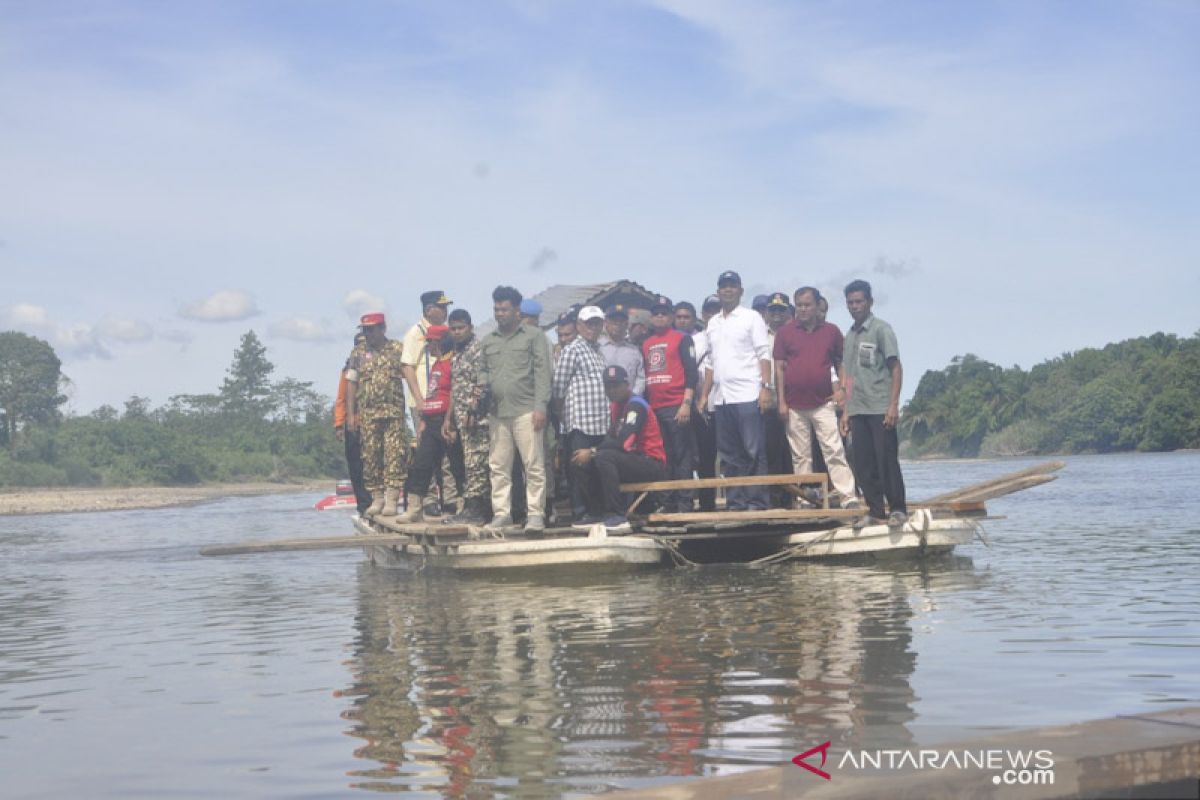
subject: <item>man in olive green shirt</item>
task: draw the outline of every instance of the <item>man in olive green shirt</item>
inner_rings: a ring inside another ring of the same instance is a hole
[[[898,436],[899,400],[902,384],[902,370],[896,337],[890,325],[871,314],[873,300],[870,283],[856,279],[845,287],[846,304],[854,322],[845,335],[843,350],[843,362],[847,388],[846,408],[841,421],[842,434],[850,434],[856,477],[869,509],[868,514],[856,523],[856,527],[876,524],[903,525],[907,519],[905,488],[898,458]],[[884,518],[884,502],[885,496],[891,514]]]
[[[490,387],[490,433],[489,467],[491,475],[493,518],[488,527],[498,530],[512,525],[511,498],[514,450],[520,454],[525,475],[528,516],[525,532],[542,532],[545,527],[546,482],[543,437],[551,391],[551,360],[548,340],[541,330],[520,324],[521,294],[513,287],[499,286],[493,292],[494,313],[498,329],[482,339],[483,363],[483,379]]]

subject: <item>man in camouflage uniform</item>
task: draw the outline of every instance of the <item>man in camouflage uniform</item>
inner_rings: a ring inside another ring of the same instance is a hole
[[[365,515],[391,517],[396,515],[400,489],[405,480],[409,452],[404,399],[401,355],[403,348],[400,342],[387,339],[385,317],[381,312],[362,315],[360,322],[367,342],[353,350],[346,369],[348,428],[361,430],[364,483],[374,501]]]
[[[480,381],[482,354],[480,342],[474,335],[471,315],[464,309],[457,309],[449,315],[449,327],[455,350],[452,365],[451,413],[447,415],[444,425],[445,440],[452,441],[456,436],[462,448],[466,476],[463,507],[458,514],[450,518],[451,523],[477,525],[485,524],[490,517],[489,431],[486,398],[487,386]]]

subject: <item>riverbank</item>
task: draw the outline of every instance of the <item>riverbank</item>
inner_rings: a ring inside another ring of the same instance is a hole
[[[333,488],[330,480],[309,480],[297,483],[282,483],[264,482],[229,484],[213,484],[191,487],[126,487],[80,488],[63,487],[26,489],[0,489],[0,515],[12,515],[148,509],[190,505],[230,496],[252,496],[287,493],[309,493],[328,492]]]

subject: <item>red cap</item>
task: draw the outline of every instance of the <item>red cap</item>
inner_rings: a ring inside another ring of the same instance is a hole
[[[363,314],[360,319],[360,325],[366,327],[366,326],[381,325],[386,324],[385,315],[380,312],[373,312],[371,313]]]
[[[425,331],[425,338],[428,340],[441,340],[450,333],[448,326],[442,325],[432,325]]]

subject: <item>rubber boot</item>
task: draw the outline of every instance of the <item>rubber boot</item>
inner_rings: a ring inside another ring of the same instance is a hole
[[[371,504],[363,514],[367,517],[372,517],[380,514],[384,507],[385,503],[384,491],[381,489],[371,491],[373,499]]]
[[[407,498],[408,508],[406,512],[398,517],[397,522],[404,524],[421,522],[425,520],[423,506],[424,496],[413,494],[409,494]]]
[[[395,517],[397,514],[397,506],[399,498],[399,489],[387,488],[385,492],[382,511],[378,515],[382,517]]]

